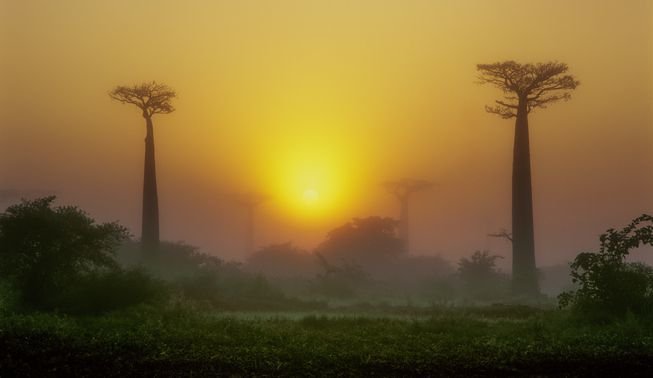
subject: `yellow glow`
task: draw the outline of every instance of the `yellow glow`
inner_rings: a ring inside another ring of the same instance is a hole
[[[304,191],[303,198],[304,202],[310,205],[314,204],[319,198],[319,193],[314,189],[307,189]]]
[[[653,175],[651,153],[653,136],[653,0],[576,0],[542,2],[513,0],[421,1],[337,0],[160,1],[153,2],[60,0],[0,1],[0,187],[55,189],[65,203],[78,204],[102,220],[119,220],[138,234],[140,218],[144,123],[136,108],[111,102],[106,93],[115,86],[157,80],[176,89],[175,113],[155,116],[156,159],[164,239],[187,240],[224,257],[237,250],[239,208],[227,212],[227,200],[215,193],[260,192],[271,198],[259,209],[257,229],[260,245],[289,240],[310,248],[324,239],[324,233],[352,217],[374,215],[397,216],[397,204],[378,183],[403,177],[430,179],[442,186],[436,193],[419,197],[413,216],[416,250],[466,254],[486,241],[485,234],[509,225],[513,123],[485,113],[484,107],[502,96],[496,89],[476,84],[476,64],[511,59],[523,62],[562,61],[582,83],[572,100],[532,114],[530,121],[538,250],[562,251],[538,256],[538,264],[574,257],[563,253],[593,245],[596,233],[652,209]],[[155,33],[157,37],[143,43],[136,37]],[[582,230],[574,227],[580,218],[589,220]],[[614,97],[615,88],[629,95]],[[308,189],[319,195],[311,202]]]
[[[353,168],[357,154],[340,139],[323,132],[317,135],[296,135],[292,138],[286,138],[270,144],[265,163],[260,165],[266,170],[266,182],[261,184],[270,190],[276,199],[277,205],[284,212],[304,220],[325,220],[346,211],[357,185]]]

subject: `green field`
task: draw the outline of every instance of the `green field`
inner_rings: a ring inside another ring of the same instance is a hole
[[[364,312],[343,309],[318,312],[238,313],[161,310],[144,307],[97,317],[73,317],[49,314],[3,315],[0,321],[1,376],[54,374],[65,376],[96,375],[115,376],[132,375],[147,371],[147,376],[250,375],[293,375],[297,376],[358,375],[618,375],[630,374],[649,375],[653,372],[653,327],[651,323],[631,317],[610,325],[585,324],[563,311],[534,309],[526,307],[491,306],[483,308],[449,309],[419,309],[407,307]]]

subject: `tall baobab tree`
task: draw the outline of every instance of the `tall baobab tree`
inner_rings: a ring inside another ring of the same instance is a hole
[[[566,64],[557,62],[530,64],[520,64],[513,61],[507,61],[490,64],[478,64],[480,84],[490,84],[500,89],[504,95],[503,99],[496,100],[494,106],[486,106],[486,111],[506,119],[516,118],[513,155],[512,194],[512,238],[513,260],[512,265],[513,293],[523,295],[534,295],[539,292],[535,261],[532,193],[529,136],[528,114],[538,108],[545,108],[551,104],[561,100],[568,101],[571,97],[570,92],[580,84],[572,75],[567,74],[568,68]]]
[[[408,252],[410,247],[409,242],[410,237],[409,228],[409,202],[413,195],[419,192],[427,190],[432,188],[433,184],[429,181],[416,179],[405,178],[395,181],[387,181],[382,184],[386,189],[386,190],[398,200],[400,205],[399,230],[399,237],[403,242],[404,246],[404,250]]]
[[[267,196],[259,193],[248,192],[247,193],[238,194],[233,196],[236,203],[243,207],[246,212],[246,227],[245,242],[246,254],[251,254],[254,252],[255,224],[255,213],[257,208],[269,198]]]
[[[142,228],[141,241],[143,252],[147,255],[155,254],[159,246],[159,220],[158,197],[156,178],[155,153],[152,117],[156,114],[168,114],[175,110],[170,101],[177,95],[172,89],[165,85],[153,81],[131,86],[119,86],[113,89],[109,94],[111,98],[121,103],[134,105],[140,109],[146,125],[144,172],[142,212]]]

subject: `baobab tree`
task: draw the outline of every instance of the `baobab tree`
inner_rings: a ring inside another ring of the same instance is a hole
[[[413,195],[419,192],[427,190],[432,188],[433,184],[429,181],[416,179],[405,178],[395,181],[387,181],[382,184],[388,192],[397,199],[400,205],[399,230],[399,239],[404,243],[404,250],[408,252],[410,247],[409,242],[410,235],[409,230],[409,202]]]
[[[255,229],[255,217],[256,209],[264,202],[268,200],[268,196],[260,193],[249,192],[233,195],[233,198],[236,203],[244,208],[246,212],[246,221],[245,246],[247,255],[254,253],[255,245],[254,247]]]
[[[144,254],[151,255],[157,252],[160,240],[159,231],[159,219],[158,196],[156,179],[155,152],[152,117],[156,114],[168,114],[175,110],[170,101],[177,95],[172,89],[165,85],[154,81],[131,86],[119,86],[113,89],[109,94],[111,98],[121,103],[134,105],[140,109],[146,125],[144,172],[142,214],[142,226],[141,243]]]
[[[566,64],[557,62],[530,64],[520,64],[513,61],[506,61],[490,64],[478,64],[480,84],[490,84],[502,90],[504,99],[496,100],[494,106],[486,106],[486,111],[506,119],[516,118],[514,139],[512,185],[512,240],[513,260],[512,264],[513,292],[520,295],[535,295],[539,292],[537,278],[535,259],[531,174],[528,114],[538,108],[545,108],[551,104],[561,100],[568,101],[571,97],[570,92],[580,84],[572,75],[567,74],[568,68]]]

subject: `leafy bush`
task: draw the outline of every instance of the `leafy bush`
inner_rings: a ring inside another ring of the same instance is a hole
[[[154,279],[144,271],[139,269],[130,270],[115,270],[108,272],[89,274],[79,279],[78,284],[56,297],[57,308],[68,313],[83,314],[97,314],[145,303],[155,303],[165,300],[168,294],[168,288],[160,281]]]
[[[0,217],[0,272],[18,293],[18,305],[26,308],[45,310],[56,307],[55,299],[68,289],[74,287],[84,276],[117,269],[118,266],[114,259],[115,248],[128,237],[127,229],[115,223],[98,224],[79,208],[71,206],[53,206],[55,197],[51,196],[10,206]]]
[[[637,315],[653,314],[653,268],[644,264],[627,262],[626,258],[632,249],[645,245],[653,246],[653,217],[645,214],[633,220],[627,227],[620,230],[610,229],[600,236],[600,248],[598,252],[581,252],[571,264],[571,271],[572,281],[578,285],[578,289],[565,292],[559,295],[559,303],[561,307],[570,307],[581,314],[597,316],[623,316],[630,312]]]

